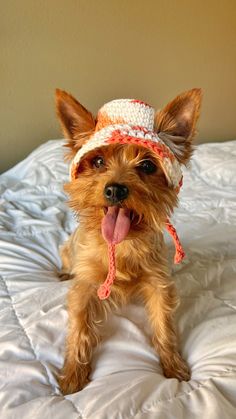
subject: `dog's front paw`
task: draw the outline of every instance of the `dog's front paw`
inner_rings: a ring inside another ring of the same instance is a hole
[[[88,378],[90,371],[90,369],[88,365],[84,365],[78,369],[74,369],[63,368],[59,376],[58,377],[58,381],[61,391],[64,395],[69,394],[71,394],[79,391],[82,390],[89,381]]]
[[[163,361],[162,359],[162,364],[163,370],[165,377],[170,378],[176,378],[180,381],[189,381],[191,377],[190,370],[187,364],[182,358],[178,352],[172,354],[171,359],[170,359]]]

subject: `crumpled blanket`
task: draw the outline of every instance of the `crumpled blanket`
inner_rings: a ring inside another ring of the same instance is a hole
[[[191,368],[192,376],[191,381],[179,383],[176,379],[167,379],[163,376],[158,356],[153,350],[150,340],[150,331],[143,307],[132,303],[110,317],[103,330],[104,340],[94,353],[91,381],[81,392],[66,396],[62,396],[55,377],[63,362],[67,320],[66,303],[66,292],[73,281],[59,282],[58,275],[61,265],[58,248],[73,230],[76,222],[66,203],[66,198],[62,186],[68,179],[68,166],[63,161],[63,140],[52,140],[39,147],[24,160],[0,177],[0,387],[0,419],[16,418],[33,419],[41,418],[128,419],[181,419],[185,418],[224,419],[236,417],[236,175],[236,141],[200,145],[195,152],[190,168],[184,170],[184,184],[180,194],[180,205],[172,220],[178,232],[187,255],[181,266],[172,266],[172,273],[181,296],[181,303],[177,311],[176,316],[181,338],[181,351]],[[170,238],[166,237],[172,264],[174,249]]]

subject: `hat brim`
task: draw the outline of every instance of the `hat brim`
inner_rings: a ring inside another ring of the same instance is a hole
[[[142,127],[134,127],[124,124],[119,124],[104,128],[101,130],[96,132],[81,148],[77,153],[72,163],[70,171],[71,178],[72,180],[78,177],[78,169],[81,161],[90,151],[113,144],[131,144],[146,148],[153,152],[157,156],[168,181],[170,187],[179,188],[182,178],[182,173],[180,165],[170,148],[159,138],[157,134]]]

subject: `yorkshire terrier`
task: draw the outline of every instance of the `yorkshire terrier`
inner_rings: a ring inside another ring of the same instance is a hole
[[[96,118],[68,93],[60,90],[56,90],[56,104],[57,112],[69,149],[68,155],[72,162],[70,168],[70,181],[65,186],[65,190],[69,197],[69,204],[79,218],[79,226],[62,247],[61,251],[62,265],[62,277],[73,278],[73,285],[69,291],[67,303],[69,318],[69,324],[64,365],[59,376],[59,383],[63,394],[73,393],[82,389],[88,381],[91,368],[91,360],[94,348],[98,345],[101,339],[100,324],[110,310],[114,310],[130,301],[131,297],[137,296],[144,304],[152,330],[152,341],[155,349],[158,353],[165,377],[188,381],[190,377],[189,369],[179,352],[177,335],[173,318],[174,312],[179,302],[175,285],[170,276],[163,234],[165,227],[172,235],[176,245],[176,263],[180,262],[184,254],[174,228],[168,220],[178,202],[178,193],[182,183],[181,165],[187,165],[193,151],[192,140],[195,134],[201,101],[201,89],[193,89],[178,96],[165,107],[156,113],[152,107],[138,100],[122,99],[109,102],[100,109]]]

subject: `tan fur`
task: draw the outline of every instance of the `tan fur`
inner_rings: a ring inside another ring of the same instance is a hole
[[[166,220],[171,214],[178,201],[176,192],[167,186],[166,179],[156,156],[148,151],[135,145],[111,145],[89,153],[83,159],[77,179],[64,186],[70,198],[69,205],[79,215],[80,221],[79,227],[64,245],[61,251],[63,266],[63,272],[73,276],[75,281],[68,295],[69,330],[67,338],[65,362],[59,378],[60,387],[64,394],[72,393],[83,388],[89,377],[91,361],[93,350],[100,341],[100,324],[110,311],[127,303],[134,296],[139,296],[145,305],[153,333],[152,342],[159,354],[165,377],[175,377],[181,380],[188,380],[190,376],[188,367],[179,352],[177,336],[173,319],[173,315],[178,303],[175,285],[169,275],[167,264],[166,253],[162,232]],[[101,234],[101,222],[104,215],[103,207],[108,206],[103,193],[105,185],[112,182],[125,184],[129,189],[129,196],[121,205],[134,211],[135,217],[126,239],[116,246],[116,277],[109,299],[100,301],[97,295],[98,286],[106,279],[108,268],[108,255],[107,246]],[[174,125],[178,126],[176,136],[181,136],[181,162],[185,164],[191,153],[190,141],[194,132],[200,104],[201,91],[196,89],[177,98],[156,120],[156,129],[168,136],[168,142],[174,134]],[[157,171],[149,176],[138,171],[138,164],[144,159],[151,159],[157,166]],[[103,156],[107,166],[99,170],[93,166],[92,161],[95,156]],[[84,117],[73,112],[73,118],[78,121],[73,125],[82,133],[77,123]],[[60,115],[62,126],[65,120],[62,109],[69,108],[60,102]],[[71,97],[63,96],[57,92],[61,101],[71,101]],[[180,114],[184,120],[184,132],[180,132]],[[177,141],[172,148],[179,148]],[[166,113],[171,112],[171,120]],[[184,137],[186,141],[186,150],[184,144]],[[73,132],[73,139],[77,134]]]
[[[202,93],[201,89],[193,89],[178,96],[172,101],[162,110],[156,113],[155,120],[155,126],[160,138],[169,146],[176,156],[180,163],[185,164],[189,161],[193,151],[192,140],[195,134],[196,124],[199,117],[202,97]]]
[[[56,89],[56,105],[57,115],[59,119],[61,124],[62,130],[65,136],[69,140],[66,146],[71,150],[66,156],[67,159],[72,159],[73,157],[83,144],[89,137],[94,132],[96,123],[95,119],[91,113],[74,98],[66,92],[58,89]]]

